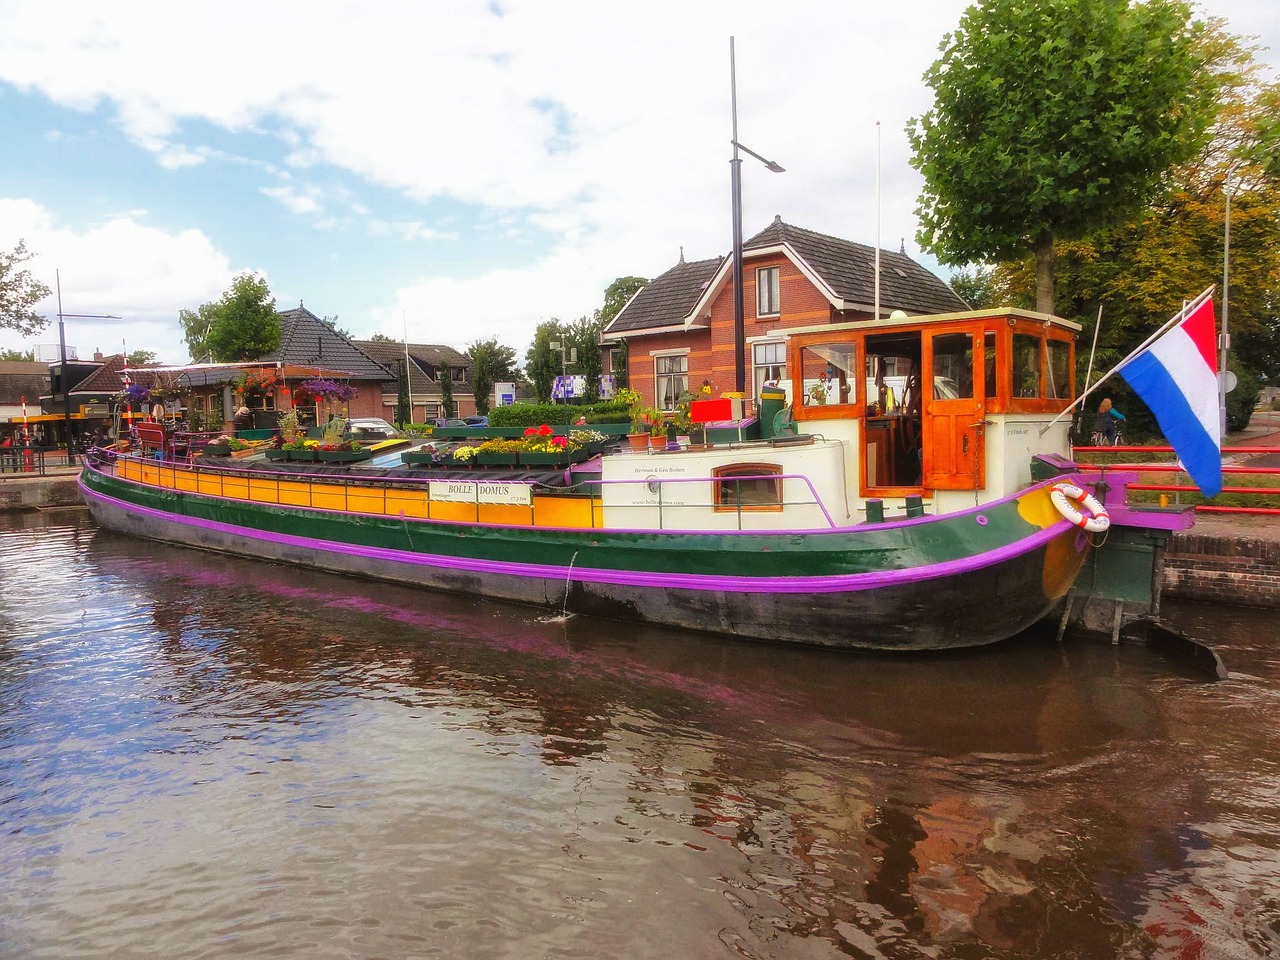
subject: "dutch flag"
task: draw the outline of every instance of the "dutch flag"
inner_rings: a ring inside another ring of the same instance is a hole
[[[1123,365],[1118,371],[1151,410],[1187,472],[1206,497],[1216,496],[1222,488],[1220,415],[1213,302],[1207,299],[1188,316]]]

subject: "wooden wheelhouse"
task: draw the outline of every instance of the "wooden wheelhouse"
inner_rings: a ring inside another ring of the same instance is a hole
[[[1027,311],[1004,309],[907,318],[898,317],[789,331],[789,396],[799,431],[839,437],[854,447],[849,484],[863,498],[890,498],[964,490],[983,499],[1004,495],[1029,481],[1029,458],[1036,453],[1066,453],[1066,419],[1044,430],[1074,399],[1075,340],[1080,327],[1067,320]]]

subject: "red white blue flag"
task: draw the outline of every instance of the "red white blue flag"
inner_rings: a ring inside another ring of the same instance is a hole
[[[1148,347],[1126,362],[1119,371],[1152,412],[1185,469],[1204,495],[1212,497],[1222,490],[1220,409],[1218,389],[1216,342],[1212,300],[1205,300],[1202,304]]]

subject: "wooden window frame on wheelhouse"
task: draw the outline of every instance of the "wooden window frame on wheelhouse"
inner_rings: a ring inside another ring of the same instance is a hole
[[[805,405],[803,357],[805,348],[825,344],[852,346],[857,364],[866,365],[868,337],[896,333],[920,333],[922,345],[925,339],[952,333],[972,333],[974,346],[973,397],[982,412],[971,425],[979,428],[979,440],[990,414],[1058,414],[1067,408],[1076,394],[1075,371],[1075,333],[1044,318],[1021,316],[1001,311],[990,313],[975,311],[969,314],[935,319],[922,318],[896,323],[868,322],[864,325],[790,334],[788,360],[792,383],[793,415],[798,423],[817,420],[845,419],[859,421],[859,441],[865,448],[858,453],[858,485],[863,496],[890,497],[925,494],[938,489],[957,489],[953,486],[926,486],[924,480],[931,473],[927,462],[921,470],[921,485],[869,485],[867,479],[868,401],[864,376],[857,376],[850,402],[821,405]],[[1035,336],[1039,341],[1039,384],[1036,397],[1013,397],[1013,334]],[[1048,342],[1059,342],[1067,347],[1068,388],[1066,397],[1045,397],[1050,361]],[[995,390],[988,390],[988,373],[985,353],[989,335],[994,339]],[[974,484],[985,485],[985,448],[977,460]],[[921,403],[921,428],[926,429],[923,404],[933,397],[930,389]]]

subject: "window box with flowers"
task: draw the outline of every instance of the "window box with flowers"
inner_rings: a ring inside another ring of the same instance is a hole
[[[278,381],[274,371],[270,370],[250,370],[243,373],[237,380],[235,385],[247,400],[263,400],[273,394]]]
[[[293,391],[294,405],[316,404],[325,401],[347,402],[356,396],[357,390],[349,384],[322,378],[314,378],[300,382]]]
[[[319,461],[348,463],[368,460],[372,458],[372,451],[361,447],[358,441],[353,440],[345,443],[321,443],[317,452]]]
[[[525,447],[522,440],[494,439],[480,444],[476,449],[476,460],[480,465],[493,466],[513,466],[518,464],[520,452]]]

